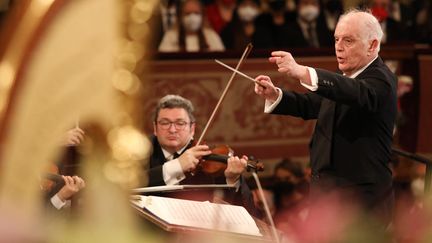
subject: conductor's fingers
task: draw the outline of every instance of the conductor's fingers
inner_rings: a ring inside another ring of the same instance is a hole
[[[260,75],[256,77],[255,80],[260,81],[265,81],[269,82],[270,80],[270,78],[268,76],[264,75]]]
[[[272,57],[284,57],[288,55],[289,53],[285,51],[273,51],[271,54]]]
[[[269,88],[272,87],[272,84],[268,81],[257,80],[257,81],[256,85],[263,89]]]
[[[272,63],[277,63],[277,60],[281,58],[279,57],[269,57],[269,61]]]

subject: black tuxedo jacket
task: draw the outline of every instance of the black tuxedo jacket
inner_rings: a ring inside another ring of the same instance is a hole
[[[165,185],[163,178],[162,166],[167,161],[163,153],[160,145],[156,137],[152,135],[151,139],[153,147],[153,152],[150,158],[148,173],[149,181],[148,186],[158,186]],[[251,192],[245,180],[242,176],[240,179],[240,187],[237,192],[231,191],[225,192],[224,196],[224,200],[231,204],[244,206],[251,214],[256,216],[257,212],[254,206]],[[179,183],[183,185],[200,184],[226,184],[226,180],[224,176],[216,178],[212,177],[201,172],[197,171],[194,176],[188,176]],[[208,200],[212,200],[212,192],[209,191],[196,197],[188,197],[187,193],[175,194],[174,197],[179,197],[189,199]],[[190,143],[187,148],[183,152],[192,146]]]
[[[396,95],[397,81],[395,76],[382,61],[379,57],[354,79],[320,69],[316,69],[318,77],[318,91],[301,94],[295,92],[283,91],[283,98],[274,110],[274,114],[286,114],[308,119],[318,119],[315,128],[310,144],[310,154],[312,173],[312,185],[319,184],[335,188],[355,188],[364,198],[368,205],[372,205],[376,202],[391,189],[392,179],[391,171],[387,165],[390,160],[393,128],[396,116],[396,108],[397,99]]]

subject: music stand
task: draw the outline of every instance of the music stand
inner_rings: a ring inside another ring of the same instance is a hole
[[[133,208],[137,211],[138,215],[164,231],[170,233],[174,233],[178,237],[187,237],[196,234],[211,234],[232,239],[232,238],[249,242],[274,242],[271,228],[263,221],[251,216],[262,236],[247,234],[209,229],[184,225],[172,224],[160,218],[145,208],[140,207],[136,204],[132,203]],[[177,191],[178,190],[198,190],[221,189],[231,189],[233,186],[223,185],[212,185],[205,186],[207,185],[189,185],[169,186],[165,186],[143,189],[145,188],[134,189],[133,191],[149,195],[158,192],[158,195],[162,195],[160,193]],[[162,191],[157,191],[158,188]]]

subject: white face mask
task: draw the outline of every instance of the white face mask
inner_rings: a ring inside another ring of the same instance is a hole
[[[240,19],[245,22],[249,22],[253,21],[258,14],[259,13],[258,9],[248,5],[248,6],[238,8],[237,12],[239,16]]]
[[[187,32],[195,32],[199,30],[202,24],[202,14],[192,13],[183,17],[183,24]]]
[[[299,10],[299,13],[300,17],[306,21],[310,22],[314,20],[318,17],[319,13],[319,8],[316,6],[312,5],[308,5],[303,7]]]

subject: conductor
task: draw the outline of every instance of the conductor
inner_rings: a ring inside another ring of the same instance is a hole
[[[306,120],[317,119],[317,121],[310,144],[310,156],[312,172],[311,187],[311,196],[336,190],[344,193],[344,200],[355,200],[369,212],[373,213],[386,223],[391,220],[393,205],[392,175],[388,165],[390,159],[393,129],[397,111],[396,98],[397,79],[378,55],[383,32],[377,19],[367,11],[351,10],[341,16],[335,30],[334,36],[336,57],[341,74],[298,64],[289,52],[273,51],[269,60],[277,65],[278,71],[300,81],[301,85],[310,91],[304,94],[276,88],[268,76],[261,75],[256,78],[255,93],[265,99],[265,112],[300,117]]]

